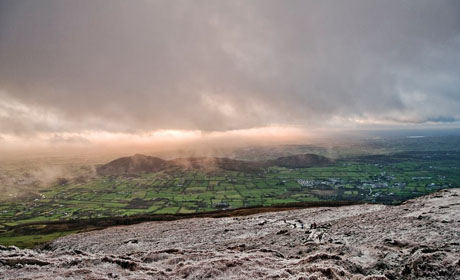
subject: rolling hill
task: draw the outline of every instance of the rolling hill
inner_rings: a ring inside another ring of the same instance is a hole
[[[129,157],[123,157],[112,161],[107,164],[100,166],[96,167],[97,174],[102,175],[117,175],[128,174],[147,173],[151,173],[160,171],[164,169],[172,166],[169,162],[159,158],[137,154]]]
[[[331,164],[332,160],[326,157],[314,154],[303,154],[291,156],[281,157],[274,160],[265,161],[265,165],[270,166],[277,166],[289,168],[303,168],[314,167],[325,166]]]
[[[193,169],[205,171],[207,172],[221,170],[245,172],[259,172],[262,168],[266,168],[272,166],[277,166],[291,168],[304,168],[322,166],[332,163],[331,159],[314,154],[306,154],[282,157],[273,160],[261,161],[246,161],[226,158],[210,157],[202,157],[180,158],[169,160],[164,160],[160,158],[137,154],[136,155],[117,159],[96,168],[97,174],[102,176],[113,175],[111,176],[144,173],[151,173],[173,168]]]

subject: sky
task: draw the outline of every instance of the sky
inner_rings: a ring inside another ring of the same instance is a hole
[[[304,139],[322,133],[346,129],[360,129],[436,127],[460,127],[460,0],[415,0],[279,1],[275,0],[223,1],[164,0],[160,1],[84,0],[0,0],[0,141],[1,151],[34,147],[55,147],[61,145],[130,145],[206,139],[263,139],[285,141],[289,138]]]

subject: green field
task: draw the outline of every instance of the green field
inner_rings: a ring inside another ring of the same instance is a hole
[[[87,183],[68,183],[43,190],[38,197],[27,200],[2,202],[0,206],[0,244],[9,245],[29,246],[59,237],[66,232],[43,235],[21,234],[14,231],[15,226],[32,223],[66,220],[76,220],[128,216],[140,214],[178,214],[195,213],[218,210],[226,208],[238,208],[254,206],[266,206],[299,202],[322,201],[352,201],[393,204],[418,196],[433,192],[443,188],[460,187],[460,152],[413,152],[389,156],[371,156],[337,161],[330,167],[291,169],[276,167],[268,168],[259,173],[248,173],[225,171],[214,173],[176,169],[163,172],[127,177],[99,177]]]

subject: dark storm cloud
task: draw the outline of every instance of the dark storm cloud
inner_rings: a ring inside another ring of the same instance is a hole
[[[158,129],[226,130],[278,124],[317,126],[326,123],[344,124],[355,121],[410,123],[447,122],[460,119],[460,1],[454,1],[272,1],[74,1],[0,1],[0,132],[18,134],[39,131],[78,131],[85,130],[132,131]]]

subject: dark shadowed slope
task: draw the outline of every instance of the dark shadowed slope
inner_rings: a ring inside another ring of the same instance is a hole
[[[329,158],[322,156],[314,154],[301,154],[303,155],[298,155],[276,158],[278,159],[266,161],[264,164],[267,166],[277,166],[291,168],[301,168],[316,167],[328,165],[333,162]]]
[[[160,158],[137,154],[133,156],[120,158],[110,162],[107,164],[97,167],[96,170],[99,175],[118,175],[127,174],[148,173],[160,171],[170,166],[170,163]]]
[[[263,167],[278,166],[292,168],[305,168],[310,167],[323,166],[331,163],[332,161],[325,157],[313,154],[298,155],[283,157],[273,160],[256,162],[231,159],[227,158],[206,157],[184,158],[180,158],[167,161],[156,157],[141,155],[136,155],[129,157],[124,157],[113,161],[101,166],[97,167],[97,173],[100,175],[119,175],[145,173],[156,172],[169,168],[173,168],[194,169],[208,172],[213,171],[223,170],[245,172],[259,172]]]
[[[187,169],[195,169],[207,171],[226,170],[232,171],[249,172],[253,172],[260,171],[260,166],[254,162],[247,161],[237,160],[226,158],[204,157],[197,157],[195,158],[181,158],[175,159],[170,161],[171,164]]]

